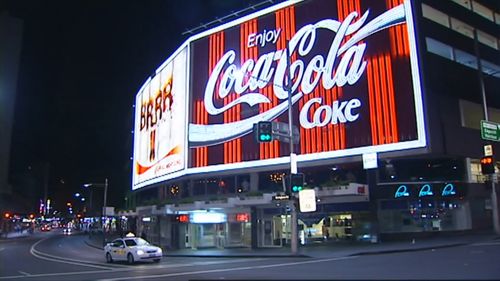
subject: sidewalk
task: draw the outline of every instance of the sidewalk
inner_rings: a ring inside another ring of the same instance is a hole
[[[407,241],[399,241],[375,243],[363,243],[359,242],[347,243],[335,243],[335,242],[318,245],[299,245],[299,247],[297,255],[291,255],[291,251],[289,247],[252,249],[248,248],[228,248],[222,249],[216,248],[200,249],[196,250],[190,249],[170,250],[164,251],[164,256],[169,257],[210,257],[214,258],[221,257],[250,257],[254,258],[259,257],[296,257],[329,258],[353,256],[382,254],[402,252],[420,251],[466,245],[481,242],[485,242],[500,239],[496,234],[488,233],[455,235],[444,237],[444,236]],[[86,240],[87,245],[97,248],[102,249],[102,236],[94,235],[90,240],[88,236]]]
[[[8,239],[17,238],[27,237],[31,236],[31,233],[26,229],[21,232],[19,231],[14,231],[6,233],[1,233],[0,236],[0,240],[4,239]]]

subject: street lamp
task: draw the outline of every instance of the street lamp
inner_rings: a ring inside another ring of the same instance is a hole
[[[108,180],[106,177],[104,184],[100,183],[89,183],[82,185],[85,187],[104,187],[104,197],[102,214],[101,221],[102,228],[103,234],[103,244],[104,246],[106,241],[105,239],[105,235],[104,222],[102,221],[102,217],[104,217],[104,219],[107,219],[107,211],[106,213],[107,205],[107,192],[108,184]]]

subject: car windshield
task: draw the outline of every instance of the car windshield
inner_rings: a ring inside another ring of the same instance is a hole
[[[131,246],[146,246],[150,244],[145,240],[141,238],[136,238],[134,239],[127,239],[125,240],[125,244],[130,247]]]

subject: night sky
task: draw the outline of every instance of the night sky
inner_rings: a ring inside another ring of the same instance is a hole
[[[110,181],[108,197],[110,204],[119,207],[124,204],[125,193],[131,189],[131,170],[133,114],[132,107],[136,93],[151,73],[189,37],[182,32],[248,7],[263,1],[208,0],[164,1],[83,0],[79,1],[55,0],[34,1],[16,0],[0,0],[0,12],[7,10],[10,15],[24,20],[23,41],[18,79],[11,157],[11,180],[14,184],[27,174],[34,174],[37,196],[43,196],[43,166],[49,165],[49,194],[60,206],[87,182],[103,183],[106,176]]]

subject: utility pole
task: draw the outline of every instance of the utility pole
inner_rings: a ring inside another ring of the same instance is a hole
[[[47,213],[49,210],[47,209],[48,191],[49,178],[50,166],[49,162],[45,162],[43,166],[43,177],[44,193],[44,197],[43,201],[44,207],[42,211],[42,215],[47,215]]]
[[[482,65],[479,50],[478,38],[476,29],[474,29],[474,47],[477,63],[477,71],[480,84],[482,98],[482,102],[484,114],[485,121],[489,121],[488,111],[487,107],[486,94],[483,76],[482,69]],[[495,173],[491,175],[491,188],[492,190],[491,197],[492,213],[493,227],[496,234],[500,234],[500,226],[498,210],[498,203],[495,183],[497,176]]]
[[[288,99],[288,121],[289,129],[290,167],[290,174],[296,174],[297,172],[296,163],[294,163],[295,159],[293,137],[293,130],[292,97],[292,82],[291,59],[291,54],[289,48],[289,41],[287,41],[286,50],[286,54],[288,73],[287,85]],[[289,203],[291,215],[291,255],[297,255],[298,251],[298,231],[297,212],[295,204],[295,198],[291,193]]]

